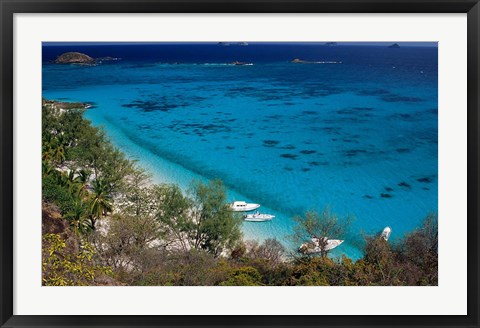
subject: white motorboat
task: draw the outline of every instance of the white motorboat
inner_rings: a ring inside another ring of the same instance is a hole
[[[260,207],[260,205],[258,204],[251,203],[247,203],[244,201],[235,201],[231,204],[230,205],[230,210],[240,212],[251,211],[256,209]]]
[[[268,214],[264,214],[260,213],[257,211],[257,212],[250,214],[248,214],[244,215],[244,220],[246,221],[259,222],[268,221],[274,218],[276,216]]]
[[[387,227],[384,228],[381,234],[381,239],[382,237],[385,241],[389,241],[388,240],[391,234],[391,228],[387,226]]]
[[[322,249],[320,245],[320,239],[313,237],[309,243],[304,243],[300,246],[299,251],[306,254],[314,254],[321,253]],[[326,244],[324,247],[324,251],[328,251],[333,249],[341,245],[344,241],[345,240],[333,239],[329,239],[323,236],[322,240],[326,240]]]

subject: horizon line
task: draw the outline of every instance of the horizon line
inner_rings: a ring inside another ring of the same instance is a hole
[[[123,42],[113,41],[81,41],[77,42],[65,41],[55,41],[53,42],[42,42],[42,47],[65,46],[100,46],[133,45],[157,45],[164,44],[177,45],[182,44],[189,45],[213,44],[224,43],[232,43],[232,44],[245,42],[249,44],[296,45],[310,45],[329,46],[328,43],[334,43],[336,44],[331,46],[386,46],[394,44],[397,44],[404,47],[438,47],[438,42],[432,41],[353,41],[349,42],[335,41],[291,41],[293,42],[285,41],[280,42],[276,41],[271,42],[261,41],[204,41],[206,42],[198,41],[169,41],[165,42],[161,41],[157,42],[153,41],[127,41]]]

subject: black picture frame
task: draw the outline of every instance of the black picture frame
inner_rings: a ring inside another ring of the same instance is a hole
[[[1,20],[1,90],[0,131],[1,135],[0,150],[1,158],[0,183],[0,227],[1,231],[0,250],[0,323],[1,327],[162,327],[224,326],[245,327],[309,327],[369,327],[373,326],[418,327],[424,326],[441,327],[479,327],[478,279],[479,257],[479,194],[479,112],[480,87],[479,26],[480,6],[477,0],[269,0],[140,0],[86,0],[82,1],[50,0],[26,1],[0,0]],[[468,314],[464,316],[332,316],[179,316],[26,316],[13,314],[13,214],[13,174],[14,170],[13,155],[14,150],[13,129],[13,19],[15,13],[467,13],[468,63],[468,132],[468,234],[468,283],[467,304]]]

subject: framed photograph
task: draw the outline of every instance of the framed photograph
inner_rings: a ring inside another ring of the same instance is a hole
[[[479,1],[408,2],[404,1],[231,1],[99,1],[91,2],[45,1],[2,1],[1,100],[1,290],[0,323],[1,327],[110,326],[137,327],[194,326],[400,326],[478,327],[478,253]]]

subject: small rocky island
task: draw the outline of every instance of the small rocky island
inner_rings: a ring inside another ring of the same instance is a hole
[[[307,61],[303,60],[296,58],[290,61],[292,63],[310,63]]]
[[[400,48],[399,44],[395,43],[391,45],[390,44],[389,48]]]
[[[91,64],[95,64],[96,60],[91,57],[85,54],[77,52],[66,52],[68,53],[64,53],[57,57],[54,63],[59,64],[84,64],[88,65]]]
[[[231,65],[240,66],[251,66],[254,64],[252,63],[237,61],[235,61],[231,63]]]
[[[246,42],[218,42],[217,45],[224,46],[236,45],[239,46],[248,46],[248,43]]]

